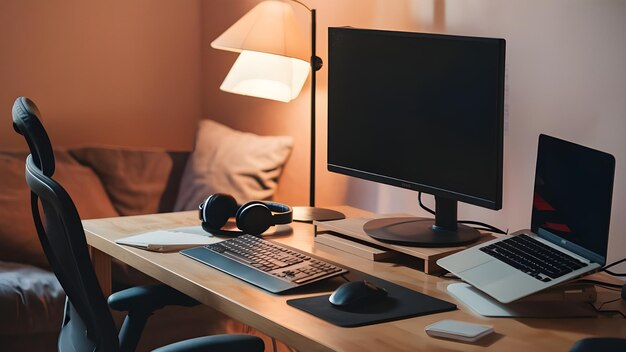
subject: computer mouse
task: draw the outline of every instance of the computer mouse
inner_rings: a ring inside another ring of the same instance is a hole
[[[351,307],[370,304],[384,300],[388,294],[387,290],[372,283],[366,280],[350,282],[343,284],[334,291],[329,298],[329,301],[332,305],[342,307]]]

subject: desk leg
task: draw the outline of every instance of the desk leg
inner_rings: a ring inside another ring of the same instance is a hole
[[[111,266],[112,262],[111,257],[107,254],[93,247],[89,247],[90,254],[95,273],[105,297],[108,297],[112,292],[112,281]]]

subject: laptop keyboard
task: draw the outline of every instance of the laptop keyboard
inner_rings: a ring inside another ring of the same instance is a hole
[[[580,261],[538,241],[526,235],[522,234],[479,248],[483,252],[539,280],[547,282],[560,277],[588,265],[589,264]]]

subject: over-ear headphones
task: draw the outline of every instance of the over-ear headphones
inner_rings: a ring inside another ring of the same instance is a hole
[[[226,194],[217,193],[210,196],[203,202],[199,205],[199,217],[202,222],[202,227],[205,231],[222,235],[238,236],[244,234],[248,234],[257,236],[263,233],[271,226],[279,224],[287,224],[292,222],[292,208],[283,204],[272,202],[252,201],[239,206],[233,196]],[[242,231],[233,231],[221,229],[233,215],[236,219],[236,226]]]

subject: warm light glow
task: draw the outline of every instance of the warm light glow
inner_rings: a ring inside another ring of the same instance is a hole
[[[308,43],[297,23],[291,4],[282,1],[266,0],[257,5],[210,44],[213,48],[237,52],[250,51],[269,53],[308,61],[310,56],[308,49]]]
[[[249,51],[242,51],[220,87],[220,89],[227,92],[286,102],[293,100],[298,96],[305,82],[310,70],[310,66],[308,62],[302,60],[271,54]]]

